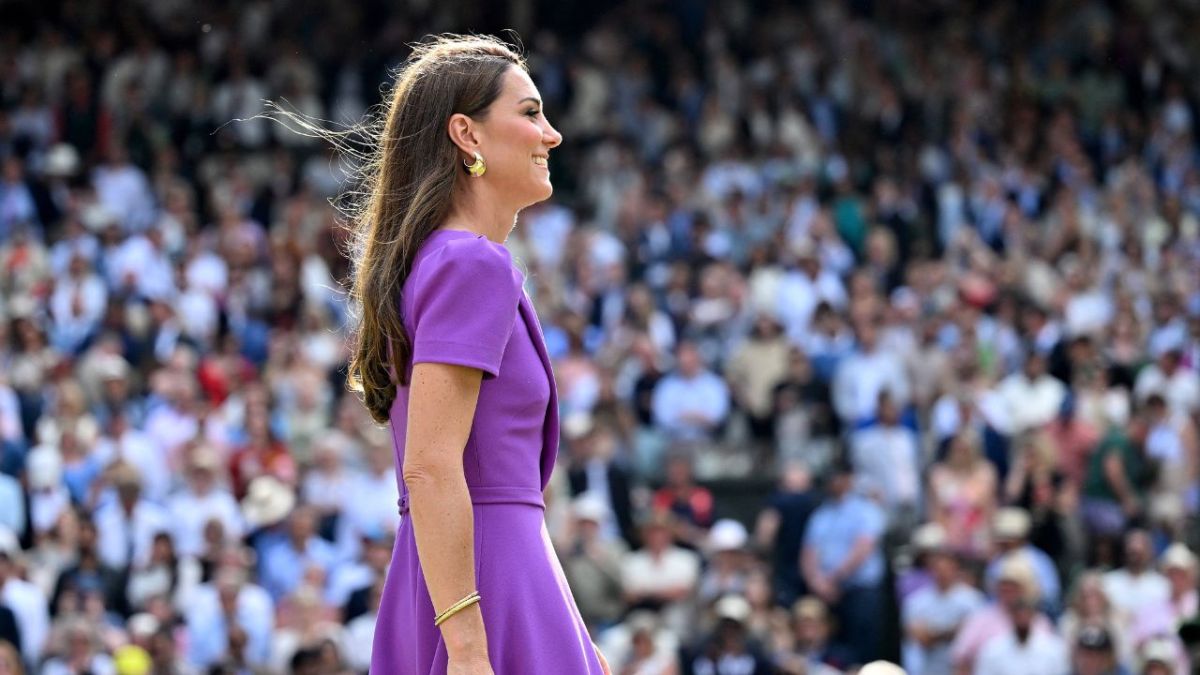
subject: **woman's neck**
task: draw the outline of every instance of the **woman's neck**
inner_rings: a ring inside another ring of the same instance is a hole
[[[442,225],[443,229],[455,229],[469,231],[485,236],[493,242],[503,244],[514,227],[519,210],[503,204],[503,200],[495,198],[485,186],[470,186],[460,192],[461,196],[451,208],[450,212]]]

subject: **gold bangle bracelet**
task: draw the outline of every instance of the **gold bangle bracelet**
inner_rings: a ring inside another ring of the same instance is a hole
[[[436,627],[438,627],[447,620],[459,612],[476,603],[480,602],[481,597],[477,590],[473,592],[452,605],[437,616],[434,621]]]

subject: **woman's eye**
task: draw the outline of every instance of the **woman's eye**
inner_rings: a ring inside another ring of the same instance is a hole
[[[527,112],[526,115],[530,117],[536,117],[540,114],[540,110],[534,109]]]

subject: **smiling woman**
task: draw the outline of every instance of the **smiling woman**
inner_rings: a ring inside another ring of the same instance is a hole
[[[398,74],[378,133],[362,191],[365,201],[354,218],[357,234],[353,295],[362,309],[349,375],[374,418],[392,427],[403,515],[378,613],[370,672],[390,675],[595,674],[609,673],[584,627],[546,533],[542,492],[549,480],[558,444],[557,391],[537,316],[504,242],[522,209],[552,196],[548,156],[563,140],[544,115],[541,98],[520,54],[491,37],[441,36],[417,47]]]

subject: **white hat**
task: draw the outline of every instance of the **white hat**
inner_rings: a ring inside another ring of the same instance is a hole
[[[947,544],[947,535],[944,528],[939,524],[930,522],[918,527],[913,533],[911,539],[911,543],[914,549],[919,552],[926,552],[935,551],[944,548]]]
[[[575,412],[565,416],[562,422],[562,432],[565,438],[569,440],[577,439],[589,433],[595,425],[591,414],[586,412]]]
[[[1027,554],[1020,552],[1014,552],[1006,555],[1002,558],[998,568],[997,581],[1011,581],[1018,584],[1023,588],[1025,596],[1030,599],[1035,599],[1039,597],[1041,592],[1040,585],[1036,578],[1036,574]]]
[[[858,671],[860,675],[905,675],[906,672],[900,667],[892,663],[884,661],[874,661],[865,665]]]
[[[88,230],[95,231],[102,230],[110,226],[119,224],[119,219],[117,215],[100,203],[93,203],[83,209],[79,216],[82,223]]]
[[[45,157],[43,170],[46,175],[64,177],[73,175],[78,171],[80,163],[79,153],[72,145],[65,143],[58,143],[49,149]]]
[[[1145,642],[1139,650],[1140,661],[1142,668],[1153,662],[1158,662],[1173,668],[1176,664],[1179,653],[1178,646],[1168,637],[1155,637]]]
[[[748,533],[746,529],[740,522],[730,519],[721,519],[714,524],[709,532],[708,541],[709,548],[713,552],[740,550],[745,547],[748,540]]]
[[[296,498],[293,490],[273,476],[265,475],[254,478],[249,484],[246,497],[240,502],[244,519],[252,529],[276,524],[285,519],[295,506]]]
[[[731,594],[721,597],[714,605],[714,613],[720,619],[729,619],[740,622],[746,621],[750,616],[752,612],[752,608],[748,600],[740,595]]]
[[[1018,540],[1027,538],[1031,528],[1031,518],[1026,510],[1016,507],[1005,507],[998,510],[993,519],[993,531],[995,538],[1005,540]]]
[[[160,621],[153,615],[145,612],[141,612],[130,617],[127,624],[130,635],[148,637],[157,633],[161,626]]]
[[[96,366],[96,371],[99,378],[103,380],[122,379],[127,378],[130,368],[129,363],[121,356],[114,354],[108,354],[98,358]]]
[[[580,520],[589,520],[598,523],[602,522],[608,514],[609,510],[602,498],[597,495],[589,493],[584,493],[576,498],[572,503],[572,512],[575,517]]]
[[[1174,569],[1182,569],[1193,572],[1196,570],[1197,563],[1197,559],[1194,553],[1183,543],[1177,542],[1172,544],[1164,551],[1159,560],[1160,566],[1163,570]]]
[[[26,469],[28,482],[32,489],[48,489],[60,484],[62,480],[63,461],[61,455],[57,448],[45,445],[41,445],[31,450],[26,459]]]

